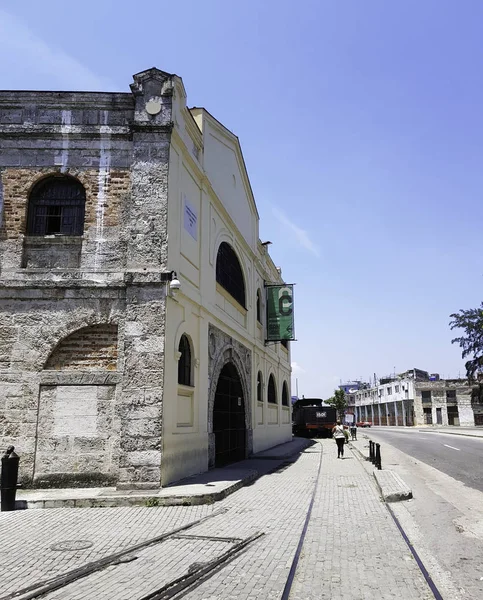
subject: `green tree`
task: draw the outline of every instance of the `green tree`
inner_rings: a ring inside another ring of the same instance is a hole
[[[477,372],[483,370],[483,302],[479,308],[465,310],[461,309],[458,313],[454,313],[450,315],[451,320],[449,324],[451,329],[462,329],[465,333],[460,337],[454,338],[450,342],[459,344],[462,350],[462,359],[471,357],[465,364],[466,371],[469,381],[473,381]]]
[[[338,419],[343,420],[344,412],[347,406],[347,402],[345,394],[343,390],[338,389],[334,391],[334,396],[328,399],[326,403],[334,407],[337,411]]]

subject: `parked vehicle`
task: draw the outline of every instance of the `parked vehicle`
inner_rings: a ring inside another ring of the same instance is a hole
[[[372,426],[372,422],[368,421],[360,421],[356,423],[357,428],[358,427],[370,427]]]
[[[293,434],[296,435],[310,437],[330,437],[332,434],[332,430],[336,423],[337,418],[336,409],[332,407],[323,405],[323,400],[316,398],[303,398],[298,400],[293,404],[292,423]]]

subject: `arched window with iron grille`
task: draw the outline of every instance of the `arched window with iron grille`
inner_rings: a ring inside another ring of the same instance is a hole
[[[256,306],[257,320],[260,324],[262,321],[262,311],[261,292],[259,288],[257,291]]]
[[[190,343],[187,336],[183,334],[180,340],[178,350],[180,353],[180,357],[178,363],[178,384],[189,386],[192,386],[192,360]]]
[[[216,281],[222,287],[245,309],[245,287],[243,275],[240,263],[236,254],[231,246],[227,242],[222,242],[218,250],[216,265]]]
[[[285,381],[283,382],[282,395],[282,405],[285,406],[289,406],[289,399],[287,382]]]
[[[275,380],[273,374],[271,374],[268,382],[267,399],[268,403],[272,403],[276,404],[277,402],[277,395],[276,391]]]
[[[257,401],[259,402],[263,402],[263,383],[262,374],[259,370],[257,378]]]
[[[80,182],[71,177],[61,175],[48,177],[37,183],[32,190],[29,197],[27,224],[27,234],[31,236],[61,235],[72,236],[79,236],[83,234],[86,196],[84,187]]]

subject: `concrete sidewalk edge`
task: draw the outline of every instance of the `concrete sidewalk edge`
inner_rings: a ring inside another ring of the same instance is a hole
[[[291,441],[259,453],[242,462],[248,464],[242,468],[231,465],[225,468],[227,473],[233,470],[236,475],[219,481],[213,471],[187,478],[159,490],[133,491],[122,491],[94,488],[89,489],[29,490],[17,490],[16,510],[60,508],[93,508],[139,506],[181,506],[211,504],[221,500],[232,494],[241,488],[252,483],[259,478],[276,470],[289,459],[306,450],[312,444],[310,439],[296,438]],[[217,491],[204,491],[205,486],[218,487]],[[223,473],[223,469],[217,469],[217,474]],[[190,491],[185,490],[189,485]]]
[[[413,496],[411,490],[402,479],[402,478],[393,471],[392,470],[375,470],[373,474],[382,496],[383,500],[386,502],[396,502],[411,499]]]
[[[149,506],[153,507],[164,506],[181,506],[210,504],[222,500],[242,487],[251,483],[264,474],[253,470],[234,483],[217,492],[198,494],[175,494],[167,496],[157,495],[155,490],[133,495],[105,496],[95,496],[82,498],[21,499],[16,501],[16,510],[29,509],[74,508],[105,508],[135,506]]]
[[[401,477],[391,470],[383,469],[381,470],[375,469],[373,474],[382,497],[385,502],[396,502],[411,499],[413,496],[411,488],[403,481]],[[369,461],[369,456],[356,446],[353,443],[349,442],[350,448],[358,454],[360,458],[366,461]]]

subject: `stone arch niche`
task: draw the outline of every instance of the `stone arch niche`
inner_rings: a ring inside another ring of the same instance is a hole
[[[119,466],[120,420],[116,410],[116,389],[120,380],[117,372],[118,330],[117,324],[103,323],[78,329],[60,340],[47,359],[41,377],[38,410],[38,427],[33,480],[38,487],[102,486],[114,484],[117,480]]]
[[[215,435],[213,431],[213,412],[218,381],[223,368],[230,363],[235,367],[239,377],[243,394],[245,413],[246,443],[246,457],[250,456],[253,450],[252,408],[251,395],[251,380],[252,362],[251,351],[236,340],[210,323],[208,340],[209,348],[209,364],[208,369],[209,379],[208,402],[208,448],[209,468],[215,468]]]

